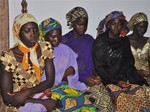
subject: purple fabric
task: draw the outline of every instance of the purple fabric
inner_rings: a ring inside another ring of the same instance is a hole
[[[26,104],[18,109],[19,111],[20,112],[46,112],[46,109],[44,105],[37,103],[26,103]],[[38,99],[39,97],[40,96],[44,93],[40,93],[38,94],[37,94],[33,97],[36,98]],[[47,99],[47,97],[45,96],[41,99]]]
[[[85,34],[81,37],[79,38],[74,38],[72,34],[72,31],[69,32],[63,36],[62,43],[65,44],[71,48],[78,56],[77,60],[79,72],[79,79],[81,82],[85,82],[88,77],[92,76],[92,73],[94,69],[92,57],[92,47],[94,39],[91,35]]]
[[[59,46],[54,48],[53,52],[55,56],[54,60],[55,72],[55,85],[60,83],[61,82],[66,69],[70,67],[70,66],[74,67],[75,71],[75,74],[73,76],[69,76],[67,77],[68,81],[68,86],[75,89],[80,90],[81,90],[81,91],[86,89],[86,88],[85,84],[80,82],[81,81],[77,81],[79,80],[78,69],[77,62],[76,60],[77,56],[72,49],[71,49],[67,46],[63,44],[59,44]],[[45,80],[45,74],[42,75],[42,80]]]

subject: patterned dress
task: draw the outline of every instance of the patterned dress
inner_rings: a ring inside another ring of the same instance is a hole
[[[148,56],[150,55],[150,37],[147,41],[147,42],[143,47],[142,49],[139,48],[135,49],[131,44],[131,50],[135,60],[135,66],[137,70],[144,70],[148,75],[150,71],[149,70]],[[145,89],[147,98],[149,102],[149,106],[150,104],[150,87],[148,87],[144,86],[143,88]],[[150,82],[146,81],[149,83],[150,85]],[[147,79],[146,77],[145,79]]]
[[[148,57],[150,54],[150,39],[148,39],[147,43],[144,45],[142,49],[139,48],[135,49],[131,44],[131,50],[135,59],[135,66],[137,69],[138,70],[144,70],[148,75],[149,73],[149,68]],[[150,85],[150,82],[149,83]]]
[[[23,87],[27,87],[30,88],[37,85],[38,83],[39,85],[39,83],[36,78],[35,75],[35,71],[32,66],[28,66],[30,67],[26,70],[23,70],[22,67],[22,63],[18,62],[15,57],[12,50],[10,49],[9,51],[5,52],[2,53],[1,58],[2,59],[0,59],[5,66],[5,70],[8,72],[12,72],[13,74],[13,87],[14,85],[13,91],[15,92],[20,91]],[[38,59],[40,67],[41,73],[41,75],[43,71],[45,66],[44,60],[48,58],[50,59],[54,58],[54,56],[52,52],[52,48],[50,44],[46,42],[42,42],[41,44],[40,42],[40,45],[42,53],[41,57]],[[16,112],[19,110],[13,107],[8,107],[4,106],[3,102],[1,102],[1,108],[0,112]]]

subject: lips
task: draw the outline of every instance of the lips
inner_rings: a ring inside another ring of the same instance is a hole
[[[32,40],[29,42],[33,43],[37,42],[37,39],[33,39],[35,40]]]
[[[34,41],[30,41],[30,43],[34,43],[38,41],[35,40]]]

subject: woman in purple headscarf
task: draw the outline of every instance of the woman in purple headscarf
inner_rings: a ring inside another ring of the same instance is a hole
[[[97,29],[98,31],[96,40],[94,41],[92,53],[93,53],[93,58],[94,64],[96,71],[102,79],[102,83],[106,86],[112,95],[116,109],[117,112],[136,112],[140,111],[140,107],[146,107],[148,104],[146,100],[146,97],[143,89],[141,86],[145,84],[145,85],[149,85],[148,84],[145,79],[140,76],[137,72],[134,66],[134,60],[133,56],[131,52],[129,39],[126,36],[127,32],[129,31],[127,26],[127,22],[125,19],[125,17],[122,12],[118,11],[113,11],[104,18],[100,23]]]

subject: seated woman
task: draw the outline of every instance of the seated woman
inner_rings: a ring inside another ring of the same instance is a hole
[[[127,22],[125,19],[125,17],[122,12],[118,11],[113,11],[104,18],[100,23],[97,30],[98,30],[98,35],[93,45],[93,51],[92,49],[93,55],[94,65],[97,73],[98,73],[102,80],[102,82],[108,89],[112,95],[112,97],[114,101],[115,107],[117,112],[138,112],[140,111],[140,107],[144,107],[148,106],[148,103],[143,89],[141,86],[145,84],[145,85],[149,85],[148,84],[145,79],[140,76],[137,72],[134,66],[134,60],[133,56],[131,52],[129,39],[125,36],[128,31]]]
[[[149,37],[145,37],[144,35],[147,31],[148,25],[148,20],[146,14],[142,13],[144,12],[140,12],[135,14],[134,14],[129,21],[128,25],[131,30],[132,31],[134,31],[129,35],[128,35],[130,42],[131,50],[133,55],[135,59],[135,66],[139,74],[146,79],[149,84],[150,84],[150,69],[149,71],[150,67],[150,39]],[[146,95],[149,101],[149,105],[150,103],[150,87],[143,86],[146,91]],[[149,110],[150,112],[150,108],[149,106]]]
[[[57,106],[57,101],[53,99],[50,98],[51,94],[50,93],[49,87],[52,87],[54,83],[55,78],[55,74],[53,62],[54,55],[53,54],[51,45],[47,42],[43,42],[39,44],[38,44],[37,40],[39,35],[38,24],[36,20],[31,14],[27,13],[24,13],[19,15],[14,19],[13,28],[13,34],[15,42],[15,46],[7,51],[3,52],[0,59],[1,63],[1,72],[0,76],[1,92],[2,98],[4,103],[7,107],[0,110],[2,112],[39,112],[37,111],[44,112],[54,110]],[[41,81],[41,75],[44,69],[45,69],[46,76],[46,80],[42,82]]]
[[[94,40],[94,38],[90,35],[86,33],[88,24],[88,19],[89,19],[87,11],[82,7],[75,7],[72,9],[66,14],[67,24],[69,27],[72,30],[65,34],[62,39],[62,43],[68,46],[78,55],[77,59],[79,74],[79,81],[84,82],[88,87],[88,89],[86,91],[86,93],[89,93],[88,96],[90,100],[94,102],[94,106],[95,106],[100,110],[98,111],[103,111],[108,112],[106,111],[112,112],[114,111],[109,93],[101,83],[101,81],[100,77],[96,74],[95,73],[92,57],[92,47]],[[87,91],[88,90],[88,92]]]
[[[64,112],[76,112],[85,111],[96,112],[95,108],[92,104],[82,92],[78,90],[85,90],[86,88],[85,84],[78,81],[79,78],[78,73],[78,69],[77,62],[76,60],[77,56],[72,50],[72,49],[65,45],[60,43],[62,39],[62,28],[60,23],[52,18],[49,18],[45,20],[39,25],[40,31],[40,40],[44,40],[50,42],[54,50],[53,51],[53,52],[55,56],[54,60],[55,72],[55,85],[51,88],[52,92],[52,97],[60,99],[62,101],[63,107],[59,109]],[[45,77],[42,77],[43,80],[45,80]],[[68,80],[66,81],[61,81],[63,80]]]
[[[148,82],[150,85],[150,73],[149,69],[150,65],[150,39],[149,37],[145,37],[144,35],[147,31],[148,25],[148,20],[146,14],[145,14],[141,12],[134,14],[129,21],[128,25],[129,25],[130,28],[133,32],[129,35],[128,35],[130,42],[131,46],[131,50],[135,59],[135,66],[137,69],[139,74],[145,78]]]

